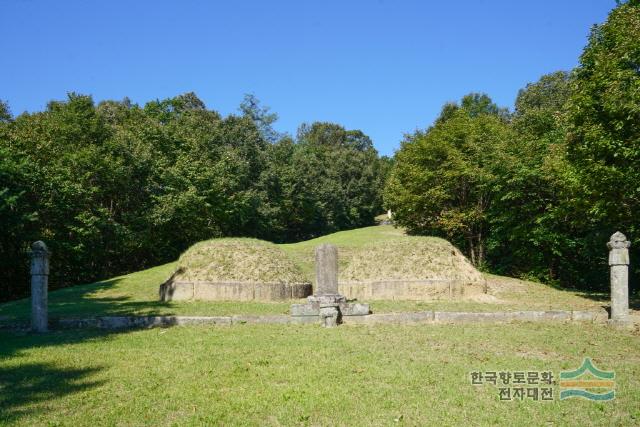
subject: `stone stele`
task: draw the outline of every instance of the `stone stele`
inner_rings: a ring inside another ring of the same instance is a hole
[[[336,327],[341,321],[342,316],[355,316],[368,315],[370,312],[368,304],[348,303],[346,297],[338,293],[338,252],[335,246],[328,244],[324,244],[317,247],[315,252],[316,268],[316,282],[314,295],[307,298],[307,304],[292,304],[291,309],[291,315],[295,317],[304,316],[317,316],[320,320],[321,325],[325,327]]]

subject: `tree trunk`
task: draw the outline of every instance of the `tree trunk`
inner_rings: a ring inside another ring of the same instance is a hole
[[[470,236],[468,239],[470,258],[471,256],[471,261],[474,266],[476,265],[476,262],[475,249],[472,236],[471,238]]]

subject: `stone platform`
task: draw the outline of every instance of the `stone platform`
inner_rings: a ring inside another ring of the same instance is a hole
[[[368,315],[371,313],[369,304],[348,302],[344,296],[338,295],[334,296],[311,296],[307,298],[308,303],[304,304],[292,304],[290,310],[290,314],[295,317],[308,316],[320,316],[322,308],[331,307],[336,307],[340,313],[341,316],[361,316]]]

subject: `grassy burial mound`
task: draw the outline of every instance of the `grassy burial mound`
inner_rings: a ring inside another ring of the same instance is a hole
[[[53,318],[104,316],[151,315],[226,316],[238,314],[268,315],[289,313],[290,301],[273,302],[253,301],[161,301],[158,297],[158,287],[174,274],[167,287],[167,299],[177,296],[171,288],[176,280],[187,281],[184,276],[191,273],[182,266],[181,274],[177,274],[178,260],[167,264],[89,284],[84,284],[49,292],[49,314]],[[374,301],[373,312],[380,313],[406,311],[410,312],[429,310],[461,311],[546,310],[600,310],[610,296],[585,294],[570,290],[562,290],[539,283],[492,275],[483,275],[487,279],[488,293],[466,298],[473,290],[471,285],[465,288],[465,298],[448,299],[445,294],[438,298],[426,297],[419,299],[415,293],[404,300],[392,294],[393,300],[382,300],[378,297],[362,297],[362,302]],[[324,242],[338,245],[340,261],[340,281],[343,285],[343,292],[352,298],[361,298],[358,294],[345,289],[345,283],[378,279],[378,276],[386,276],[389,281],[404,277],[396,273],[427,264],[418,260],[407,268],[385,273],[377,269],[389,268],[388,259],[399,256],[399,248],[386,253],[385,246],[391,248],[395,241],[421,239],[406,236],[403,231],[388,224],[344,231],[297,243],[276,245],[303,271],[293,280],[308,284],[314,281],[314,248]],[[4,323],[18,321],[28,322],[30,315],[30,298],[0,304],[0,330]],[[246,265],[248,258],[242,257],[236,262],[227,262],[222,265]],[[364,261],[374,261],[374,266],[364,267]],[[243,269],[233,269],[232,275],[240,274]],[[234,276],[236,281],[248,280],[241,276]],[[233,239],[218,239],[218,244],[225,240],[230,244]],[[283,270],[280,266],[277,270],[281,278]],[[268,264],[260,262],[258,267],[262,268]],[[58,268],[54,261],[51,268]],[[385,252],[377,252],[376,246]],[[404,260],[396,258],[396,264]],[[436,276],[414,276],[419,278]],[[403,286],[395,282],[396,288]],[[305,293],[311,290],[307,287]]]
[[[417,300],[452,299],[477,296],[486,292],[486,284],[483,275],[473,266],[459,250],[445,240],[433,237],[421,237],[403,236],[391,240],[370,243],[349,250],[346,265],[340,272],[340,291],[349,298],[369,299]]]
[[[286,253],[275,244],[255,239],[239,238],[225,238],[199,242],[187,250],[178,261],[176,270],[167,282],[160,286],[160,296],[163,301],[176,300],[231,300],[244,301],[255,300],[264,301],[302,298],[311,294],[311,286],[297,265],[290,259]]]

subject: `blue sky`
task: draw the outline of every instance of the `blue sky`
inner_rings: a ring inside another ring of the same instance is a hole
[[[0,0],[0,99],[8,101],[13,113],[42,110],[50,99],[63,99],[69,91],[93,95],[95,100],[129,98],[138,104],[194,90],[209,108],[228,114],[235,112],[245,93],[253,93],[280,115],[275,129],[294,134],[299,124],[316,120],[337,122],[351,129],[360,129],[370,136],[381,154],[392,154],[405,133],[430,125],[444,104],[472,91],[488,93],[499,105],[512,107],[518,89],[551,71],[573,69],[586,42],[591,25],[604,21],[615,0],[549,1],[438,1],[238,1],[72,1]]]

